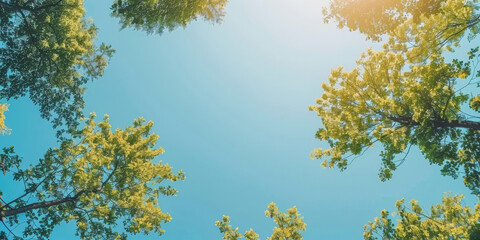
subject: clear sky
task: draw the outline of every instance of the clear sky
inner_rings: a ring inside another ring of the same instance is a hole
[[[320,160],[310,160],[309,153],[315,148],[327,145],[314,138],[315,131],[321,126],[321,119],[307,109],[322,94],[321,83],[326,80],[331,69],[341,64],[350,70],[361,52],[373,44],[357,33],[345,31],[323,23],[321,8],[327,1],[311,0],[230,0],[223,23],[214,25],[200,21],[160,36],[127,29],[121,31],[117,20],[109,17],[110,1],[86,1],[87,15],[91,16],[99,29],[98,40],[112,45],[117,51],[102,78],[88,84],[85,112],[96,112],[98,116],[109,114],[114,128],[122,128],[140,116],[155,122],[154,132],[160,135],[159,143],[167,152],[159,157],[177,170],[185,170],[187,180],[173,184],[180,191],[177,197],[160,197],[161,210],[171,213],[173,220],[163,226],[167,233],[162,236],[136,236],[132,239],[212,240],[222,238],[214,222],[228,214],[233,225],[239,227],[241,233],[252,228],[264,239],[272,233],[274,222],[263,215],[268,205],[273,200],[283,211],[296,205],[308,225],[303,239],[362,239],[362,226],[379,214],[381,209],[394,210],[395,201],[402,198],[419,200],[421,205],[427,207],[440,201],[444,192],[469,194],[460,179],[455,180],[440,175],[439,166],[430,166],[415,148],[405,162],[395,173],[392,180],[381,183],[377,175],[380,166],[379,149],[374,148],[358,159],[344,172],[334,169],[322,169]],[[6,123],[12,130],[11,135],[0,137],[0,146],[14,145],[26,163],[35,163],[49,147],[56,147],[55,133],[48,122],[40,118],[38,110],[28,99],[11,101]],[[22,190],[22,185],[11,185],[7,176],[0,183],[5,199],[16,197]],[[71,239],[74,232],[74,225],[62,225],[55,230],[52,239]],[[465,203],[473,203],[473,198],[467,198]]]

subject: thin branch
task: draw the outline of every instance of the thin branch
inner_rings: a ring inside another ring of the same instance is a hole
[[[0,220],[4,226],[10,233],[11,234],[16,238],[17,238],[17,237],[10,229],[5,223],[3,220],[3,218],[1,219]]]
[[[405,162],[406,158],[409,154],[410,150],[412,146],[412,144],[410,144],[407,150],[407,152],[406,152],[404,157],[400,160],[398,160],[400,163],[396,165],[396,169],[397,168],[403,164]]]

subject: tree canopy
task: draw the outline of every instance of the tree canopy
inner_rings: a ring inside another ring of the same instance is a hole
[[[33,102],[40,107],[41,117],[52,120],[55,128],[62,125],[69,127],[75,127],[84,107],[83,95],[86,83],[101,76],[114,50],[108,45],[95,43],[97,29],[92,20],[86,18],[83,0],[48,0],[30,1],[2,0],[0,6],[0,99],[9,100],[28,95]],[[221,20],[227,0],[176,0],[172,1],[142,0],[115,0],[112,4],[112,16],[119,18],[122,27],[131,27],[149,32],[162,33],[165,29],[172,30],[177,27],[186,25],[200,16],[207,20],[217,22]]]
[[[421,23],[423,17],[429,17],[430,15],[439,13],[442,6],[446,0],[386,0],[382,1],[372,0],[331,0],[328,8],[324,8],[323,13],[325,22],[335,21],[338,27],[342,28],[346,27],[353,31],[357,30],[365,35],[370,39],[378,41],[385,34],[393,34],[396,28],[408,21],[412,21],[416,24]]]
[[[287,209],[287,213],[280,212],[276,204],[272,202],[268,205],[268,209],[264,212],[266,216],[272,218],[277,225],[277,227],[274,227],[273,232],[271,236],[266,239],[268,240],[300,240],[303,238],[301,232],[306,230],[306,224],[303,220],[295,206],[293,208]],[[221,221],[216,221],[215,225],[219,227],[220,232],[223,233],[222,238],[228,240],[236,240],[244,237],[249,240],[260,240],[259,235],[255,231],[251,229],[245,232],[243,235],[238,232],[238,228],[234,228],[230,225],[230,221],[228,216],[223,216]]]
[[[118,18],[123,28],[128,27],[132,27],[136,29],[143,30],[149,33],[161,33],[166,30],[172,30],[178,27],[184,27],[190,22],[200,17],[208,21],[219,22],[222,18],[224,14],[224,10],[227,0],[185,0],[181,1],[161,0],[115,0],[112,6],[112,16]]]
[[[368,49],[357,61],[356,67],[350,71],[344,71],[342,67],[332,70],[327,83],[322,84],[324,91],[321,97],[316,100],[317,106],[310,106],[310,110],[315,111],[321,117],[323,126],[316,134],[317,138],[328,141],[329,149],[316,149],[311,153],[312,158],[322,158],[324,167],[345,169],[348,165],[350,157],[361,154],[376,143],[382,144],[380,179],[385,180],[391,178],[393,172],[404,160],[412,146],[418,146],[424,155],[431,163],[443,166],[442,173],[454,177],[463,174],[465,184],[476,194],[480,194],[480,145],[479,99],[477,90],[480,73],[478,69],[478,47],[474,47],[460,59],[447,60],[446,54],[457,49],[464,36],[471,40],[477,35],[480,18],[474,1],[453,0],[437,1],[410,1],[414,4],[433,4],[419,10],[427,12],[414,13],[408,6],[395,10],[403,1],[383,1],[366,16],[363,22],[357,13],[350,12],[357,5],[364,2],[352,0],[332,5],[327,19],[336,19],[340,26],[345,25],[353,30],[358,29],[371,38],[385,34],[389,37],[380,50]],[[391,14],[402,17],[394,27],[382,25],[391,23],[385,18]],[[392,9],[398,12],[386,14],[384,9]],[[377,14],[373,10],[382,12]]]
[[[397,210],[394,215],[398,222],[396,227],[388,211],[382,209],[380,217],[376,217],[373,221],[364,226],[364,239],[370,240],[379,239],[396,239],[400,240],[407,239],[436,239],[440,240],[457,239],[479,239],[480,235],[480,204],[476,204],[473,210],[462,203],[463,195],[456,196],[446,196],[442,197],[442,203],[432,206],[428,215],[420,206],[416,200],[410,200],[410,208],[406,207],[404,203],[404,199],[397,201],[396,206]]]
[[[42,117],[53,121],[55,127],[65,124],[70,127],[75,126],[84,106],[83,95],[85,83],[102,75],[108,59],[114,51],[108,46],[103,44],[99,46],[95,45],[96,28],[91,21],[87,21],[84,16],[85,12],[82,1],[74,0],[47,0],[43,1],[0,1],[0,98],[7,100],[28,95],[33,102],[40,107],[40,112]]]
[[[126,233],[154,232],[160,235],[164,232],[160,224],[171,221],[171,216],[160,209],[157,198],[161,195],[176,195],[177,190],[164,183],[168,181],[184,180],[184,175],[182,171],[174,173],[169,165],[154,159],[165,151],[161,148],[154,147],[159,136],[150,132],[154,122],[146,122],[141,118],[135,120],[132,125],[122,130],[118,129],[112,132],[107,114],[104,121],[96,123],[94,113],[85,123],[83,128],[71,132],[71,138],[62,141],[58,148],[50,149],[38,163],[25,169],[20,168],[21,158],[14,153],[13,148],[6,148],[1,156],[4,171],[12,172],[15,180],[23,182],[25,186],[24,194],[13,200],[2,199],[4,203],[0,208],[0,218],[7,218],[8,223],[13,226],[25,215],[27,225],[23,231],[23,237],[33,237],[37,239],[48,239],[54,227],[63,222],[75,221],[77,226],[77,234],[83,239],[126,239]],[[117,220],[123,220],[124,230],[118,233]]]
[[[155,147],[158,135],[151,133],[153,123],[140,118],[135,120],[132,126],[111,132],[108,115],[102,122],[96,123],[92,114],[83,128],[79,128],[83,118],[85,84],[89,81],[101,77],[114,50],[108,45],[96,42],[97,27],[85,15],[84,2],[80,0],[40,0],[36,1],[0,0],[0,98],[4,100],[0,107],[0,134],[8,132],[4,112],[9,109],[5,101],[28,95],[32,102],[40,107],[41,117],[52,121],[54,127],[67,126],[58,133],[65,133],[59,138],[60,146],[49,150],[39,162],[26,169],[20,169],[21,157],[15,154],[13,146],[6,148],[0,156],[0,169],[5,174],[13,174],[14,180],[22,182],[25,187],[24,194],[14,199],[3,199],[0,190],[0,221],[14,227],[23,219],[27,224],[23,231],[23,237],[33,237],[37,239],[48,239],[55,226],[63,222],[76,221],[78,235],[83,239],[125,239],[128,233],[151,233],[163,234],[162,223],[171,221],[171,216],[160,209],[157,198],[161,195],[175,195],[177,190],[163,183],[185,179],[182,171],[174,173],[171,166],[153,159],[164,151]],[[142,0],[114,0],[111,7],[112,16],[118,18],[123,28],[130,27],[150,33],[159,33],[181,27],[200,17],[208,21],[220,22],[227,0],[176,0],[172,1]],[[1,230],[0,239],[7,239],[7,233]],[[116,225],[123,220],[124,231]]]

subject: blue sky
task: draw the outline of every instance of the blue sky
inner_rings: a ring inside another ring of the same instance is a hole
[[[323,23],[320,9],[327,1],[309,0],[232,0],[227,7],[225,19],[220,25],[197,21],[183,29],[167,32],[160,36],[127,29],[121,31],[117,20],[109,17],[109,1],[86,1],[87,15],[91,16],[99,29],[98,40],[112,45],[117,51],[102,78],[88,84],[86,94],[86,112],[96,112],[98,116],[109,114],[114,128],[122,128],[140,116],[155,122],[154,132],[160,135],[159,143],[167,152],[159,158],[176,169],[185,171],[187,180],[173,185],[180,191],[177,197],[161,197],[160,202],[162,209],[172,215],[173,221],[164,225],[167,234],[161,236],[136,236],[131,239],[222,239],[214,222],[224,214],[243,232],[252,228],[264,239],[272,233],[274,222],[263,215],[269,202],[275,201],[282,211],[296,205],[308,225],[303,239],[362,239],[362,225],[378,216],[381,209],[394,210],[395,201],[402,198],[419,200],[424,207],[439,202],[444,192],[469,193],[461,181],[441,176],[438,166],[430,166],[415,148],[403,165],[395,172],[392,180],[381,183],[377,175],[380,164],[377,147],[357,159],[344,173],[334,169],[322,169],[320,160],[311,160],[308,155],[314,148],[327,146],[313,137],[321,122],[319,118],[307,109],[322,94],[321,83],[326,80],[331,70],[341,64],[350,70],[361,52],[373,44],[357,33],[345,31]],[[0,146],[14,145],[26,163],[35,163],[49,147],[56,146],[55,134],[49,123],[39,117],[38,108],[27,99],[11,101],[6,123],[13,131],[0,139]],[[6,199],[15,197],[22,191],[21,185],[12,185],[9,180],[0,183]],[[52,234],[52,239],[70,239],[74,232],[73,225],[62,225]],[[468,196],[465,203],[473,203],[474,199]]]

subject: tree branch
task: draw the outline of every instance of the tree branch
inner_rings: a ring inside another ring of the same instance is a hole
[[[480,122],[471,121],[455,120],[437,119],[433,119],[429,121],[433,124],[433,127],[454,128],[463,128],[475,130],[480,130]],[[410,117],[398,116],[388,116],[388,120],[389,119],[402,125],[411,126],[417,126],[421,125],[419,122],[415,121]]]
[[[36,191],[40,185],[41,186],[52,174],[56,174],[58,172],[56,171],[46,176],[45,177],[45,178],[33,187],[31,187],[28,189],[26,189],[24,194],[11,201],[4,205],[5,206],[0,207],[0,210],[7,207],[11,208],[11,204],[32,193]]]
[[[69,196],[67,197],[53,200],[34,203],[21,207],[9,210],[0,211],[0,218],[7,217],[27,212],[28,211],[41,208],[46,208],[68,202],[73,202],[77,200],[81,195],[88,193],[93,193],[100,192],[102,188],[96,188],[98,189],[90,190],[84,190],[80,191],[72,197]]]
[[[73,197],[69,197],[47,201],[34,203],[21,207],[14,209],[2,211],[0,211],[0,217],[7,217],[15,215],[39,208],[47,208],[51,206],[58,205],[67,202],[71,202],[76,200],[75,196],[79,195],[78,194]]]
[[[0,218],[1,221],[4,226],[10,233],[11,234],[16,238],[18,237],[12,232],[12,231],[5,223],[3,220],[3,218]]]
[[[103,191],[103,188],[108,181],[112,178],[118,167],[120,161],[118,159],[115,164],[114,168],[107,178],[102,182],[101,186],[93,190],[82,190],[80,191],[72,197],[68,196],[67,197],[53,200],[40,202],[29,204],[25,206],[13,209],[5,210],[0,210],[0,218],[7,217],[23,213],[32,210],[42,208],[46,208],[68,202],[73,202],[77,200],[81,195],[88,193],[95,193]],[[34,187],[36,189],[43,181]],[[20,197],[22,197],[29,193],[26,193]],[[44,180],[48,177],[47,176]]]

